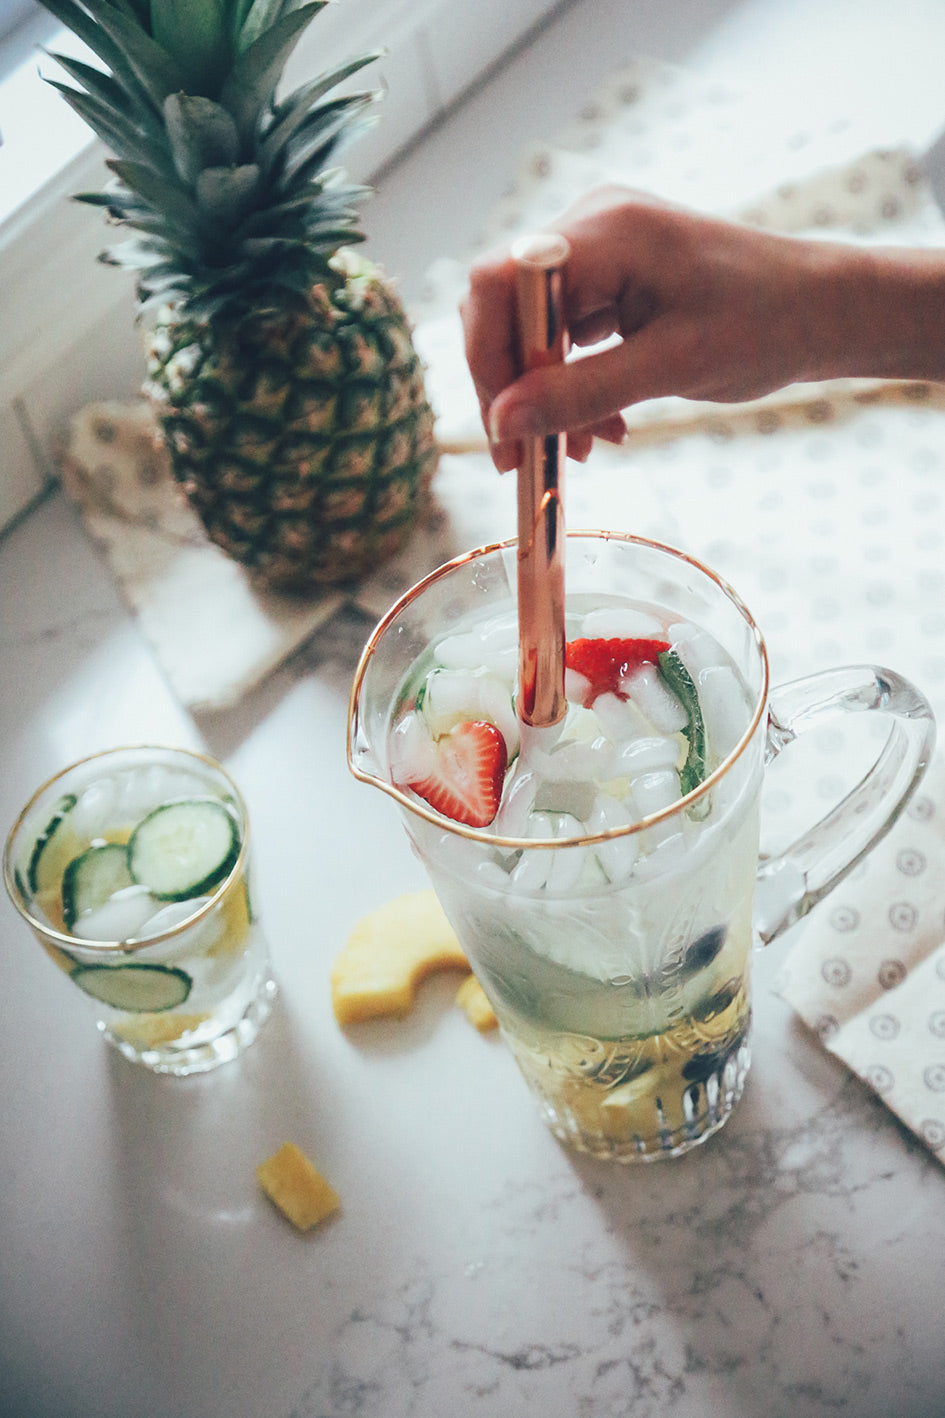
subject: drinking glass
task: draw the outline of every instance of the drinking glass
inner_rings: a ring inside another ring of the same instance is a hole
[[[48,956],[73,982],[104,1037],[126,1058],[153,1071],[181,1075],[206,1071],[233,1059],[254,1041],[277,993],[250,886],[249,819],[243,796],[223,767],[209,757],[177,748],[143,745],[104,751],[68,767],[38,789],[22,811],[7,840],[3,871],[8,894]]]

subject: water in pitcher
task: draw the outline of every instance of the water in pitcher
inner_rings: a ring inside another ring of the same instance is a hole
[[[394,783],[467,832],[441,831],[424,818],[409,827],[439,896],[499,1019],[504,1035],[557,1135],[595,1155],[648,1158],[685,1150],[721,1125],[741,1091],[748,1065],[751,910],[758,850],[757,785],[748,775],[728,774],[689,799],[740,741],[752,717],[753,699],[729,656],[706,630],[648,603],[569,597],[566,622],[566,715],[554,728],[530,729],[516,715],[518,640],[514,608],[463,621],[418,657],[402,684],[388,737],[388,770]]]

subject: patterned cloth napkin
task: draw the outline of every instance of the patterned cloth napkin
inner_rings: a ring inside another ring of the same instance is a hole
[[[811,917],[781,972],[780,993],[819,1036],[825,1046],[865,1080],[910,1129],[945,1163],[945,810],[945,757],[938,755],[920,789],[895,829]]]

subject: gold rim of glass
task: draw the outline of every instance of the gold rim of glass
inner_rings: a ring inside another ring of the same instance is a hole
[[[764,713],[769,691],[769,662],[764,638],[748,607],[728,581],[697,558],[670,545],[634,535],[605,530],[587,529],[567,531],[567,541],[582,539],[618,542],[665,554],[696,569],[730,601],[748,626],[758,653],[762,672],[762,681],[748,726],[733,749],[699,786],[673,804],[630,825],[570,838],[522,838],[490,833],[488,828],[475,828],[445,818],[390,781],[361,767],[355,760],[360,689],[368,667],[386,631],[406,607],[432,585],[474,560],[516,547],[518,538],[511,538],[474,549],[449,560],[417,582],[395,602],[376,625],[362,652],[349,696],[347,735],[347,763],[354,777],[385,792],[410,813],[456,835],[488,846],[518,850],[528,848],[556,849],[592,845],[640,833],[683,812],[710,792],[743,754],[754,735]]]
[[[168,745],[139,743],[121,745],[95,752],[73,762],[44,781],[33,793],[18,815],[7,836],[3,859],[3,879],[6,890],[16,910],[31,928],[56,945],[77,949],[88,954],[132,954],[175,938],[210,913],[222,898],[232,883],[245,869],[249,843],[249,815],[243,795],[227,770],[213,757],[200,751]],[[240,813],[241,842],[238,856],[227,875],[201,907],[165,931],[150,936],[116,941],[85,940],[62,931],[33,915],[23,895],[12,859],[15,839],[33,808],[45,794],[70,774],[100,760],[126,753],[142,753],[179,755],[202,764],[219,774],[226,782]]]

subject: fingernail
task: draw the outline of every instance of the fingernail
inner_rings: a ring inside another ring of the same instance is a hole
[[[544,432],[535,409],[529,405],[514,404],[510,407],[499,411],[499,416],[494,409],[490,411],[489,422],[490,441],[496,445],[538,435]]]
[[[490,445],[495,449],[501,444],[502,440],[499,430],[499,425],[496,411],[493,405],[489,410],[487,424],[487,431]]]
[[[621,432],[611,431],[604,432],[597,435],[604,441],[614,446],[621,446],[628,441],[628,431],[624,428]]]
[[[490,445],[490,452],[495,466],[500,474],[504,474],[513,471],[518,465],[516,446],[506,443]]]

